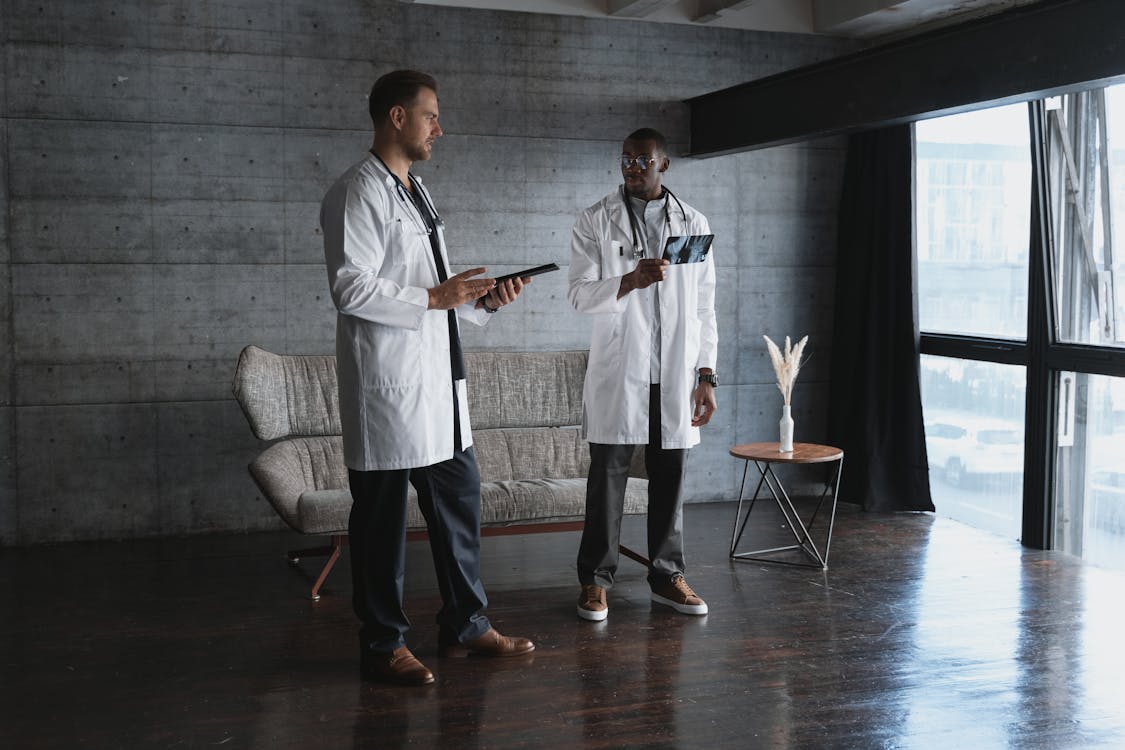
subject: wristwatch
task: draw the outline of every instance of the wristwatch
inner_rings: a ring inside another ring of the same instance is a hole
[[[713,387],[717,387],[719,383],[717,376],[714,372],[709,373],[700,373],[698,377],[698,381],[700,384],[705,382],[710,383]]]

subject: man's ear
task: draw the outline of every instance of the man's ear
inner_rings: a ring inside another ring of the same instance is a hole
[[[388,119],[393,127],[396,129],[401,129],[405,120],[406,113],[405,108],[400,105],[395,105],[388,111]]]
[[[658,172],[666,172],[670,165],[670,159],[666,156],[662,157],[661,165]]]

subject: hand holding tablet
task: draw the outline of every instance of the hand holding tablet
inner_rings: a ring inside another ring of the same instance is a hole
[[[559,266],[555,262],[546,264],[499,276],[494,279],[497,286],[506,281],[518,278],[526,278],[553,271],[559,270]],[[482,302],[489,295],[485,294],[478,299]]]
[[[525,278],[553,271],[559,270],[559,266],[554,262],[503,275],[494,278],[498,285],[504,281],[516,278]]]

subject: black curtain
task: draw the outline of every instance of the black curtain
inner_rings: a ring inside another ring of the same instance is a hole
[[[838,223],[835,306],[829,420],[830,442],[846,452],[839,499],[860,504],[869,511],[934,510],[930,493],[919,384],[919,342],[916,306],[915,262],[912,244],[912,138],[909,124],[850,135]]]

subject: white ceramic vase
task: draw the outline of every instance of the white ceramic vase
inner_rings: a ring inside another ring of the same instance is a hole
[[[780,435],[779,444],[779,451],[784,453],[793,452],[793,437],[794,423],[791,417],[790,404],[783,405],[782,417],[779,423],[779,431]]]

